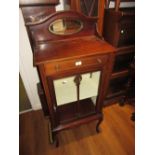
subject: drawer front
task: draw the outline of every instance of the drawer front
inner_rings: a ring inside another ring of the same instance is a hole
[[[84,58],[75,59],[62,61],[53,62],[45,64],[45,71],[46,75],[49,75],[64,71],[66,71],[72,69],[78,69],[89,66],[95,66],[100,65],[100,66],[105,64],[107,60],[108,56],[106,55],[102,56],[96,56]]]

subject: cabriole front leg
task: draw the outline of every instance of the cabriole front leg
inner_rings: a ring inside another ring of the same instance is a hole
[[[96,132],[99,133],[100,131],[99,127],[103,119],[104,118],[100,118],[97,123],[96,128]]]
[[[50,143],[55,145],[57,148],[59,145],[59,141],[57,136],[57,132],[53,132],[51,127],[51,123],[49,121],[49,137]]]

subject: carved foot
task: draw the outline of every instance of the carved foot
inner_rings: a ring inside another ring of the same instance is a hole
[[[52,133],[52,137],[53,143],[55,146],[56,147],[60,146],[59,145],[59,141],[57,135],[57,133]]]
[[[49,140],[52,145],[54,143],[52,131],[51,126],[51,125],[50,121],[48,126],[49,132]]]
[[[124,106],[125,104],[125,98],[121,98],[123,99],[120,99],[119,104],[119,106]]]
[[[58,147],[59,147],[59,141],[57,137],[55,141],[55,146]]]
[[[57,135],[57,133],[53,132],[52,133],[51,124],[49,122],[49,139],[51,144],[54,144],[57,148],[59,145],[59,141]]]
[[[99,127],[99,126],[103,119],[102,118],[100,119],[99,120],[96,126],[96,132],[99,133],[100,132]]]

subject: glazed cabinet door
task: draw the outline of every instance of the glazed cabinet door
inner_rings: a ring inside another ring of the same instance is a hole
[[[92,17],[97,17],[98,19],[97,27],[98,29],[99,34],[102,35],[103,22],[104,14],[104,8],[105,0],[62,0],[63,4],[64,10],[72,10],[77,11],[87,16]]]
[[[51,84],[50,85],[51,88],[53,84],[53,87],[55,95],[55,100],[56,110],[59,117],[59,121],[60,123],[64,123],[69,121],[87,116],[96,113],[96,109],[97,101],[99,94],[99,87],[100,83],[101,71],[94,71],[92,72],[84,73],[80,74],[76,74],[74,75],[52,80],[53,79],[49,79]]]

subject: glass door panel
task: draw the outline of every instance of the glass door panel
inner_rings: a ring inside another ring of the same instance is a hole
[[[96,16],[97,18],[98,14],[98,0],[80,0],[80,4],[81,10],[82,13],[88,16]]]
[[[100,71],[95,72],[90,73],[82,74],[82,80],[80,86],[80,100],[88,98],[91,98],[94,103],[95,103],[97,95],[98,95],[98,91],[100,76]]]
[[[74,82],[75,76],[71,76],[73,77],[66,77],[62,79],[54,80],[54,86],[56,98],[57,104],[58,106],[61,105],[76,101],[77,101],[77,91],[76,86]]]
[[[98,94],[99,84],[101,72],[99,71],[94,71],[96,72],[91,72],[82,74],[78,74],[74,76],[62,78],[63,79],[58,79],[53,81],[54,85],[55,92],[57,105],[57,111],[59,112],[60,122],[63,123],[82,117],[95,113],[96,99],[97,101]]]
[[[67,77],[60,79],[55,80],[53,81],[54,85],[56,99],[57,105],[57,111],[59,114],[59,119],[60,123],[65,123],[73,120],[77,118],[77,88],[74,82],[75,76],[70,76],[72,77]]]
[[[101,72],[99,71],[95,72],[92,72],[84,74],[81,75],[82,79],[80,84],[79,99],[80,99],[79,103],[80,115],[82,116],[89,115],[95,113],[96,101],[97,101],[99,85],[100,78]]]

